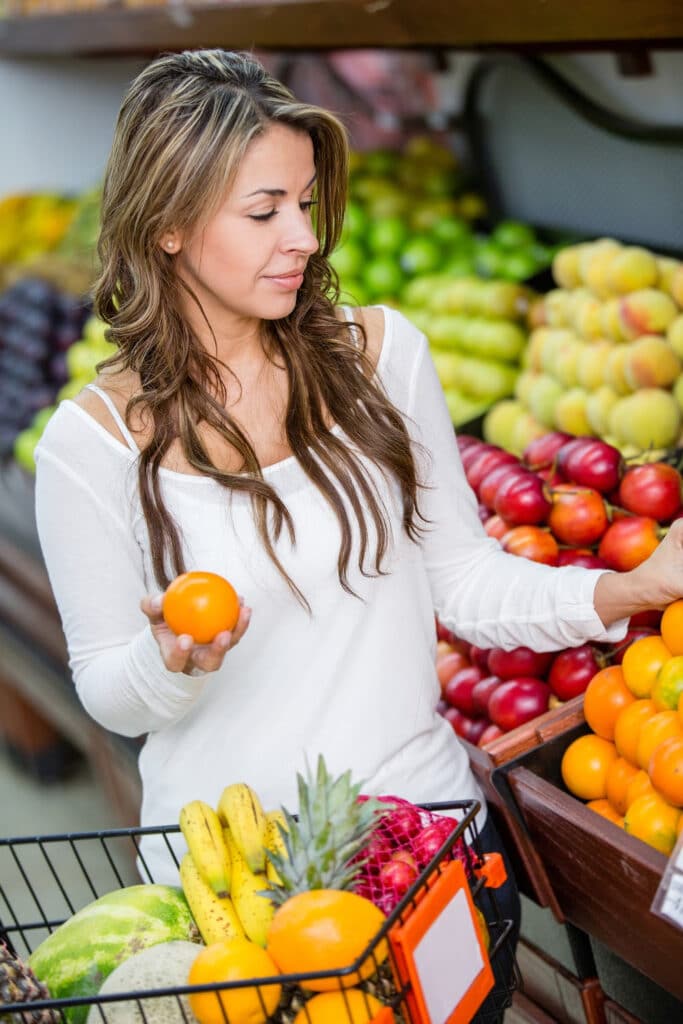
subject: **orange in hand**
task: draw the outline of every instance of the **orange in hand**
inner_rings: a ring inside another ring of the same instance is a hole
[[[636,699],[625,683],[621,665],[614,665],[599,670],[592,678],[585,692],[584,699],[584,715],[589,726],[597,735],[608,740],[613,740],[615,724],[621,711]]]
[[[233,586],[221,576],[212,572],[192,571],[180,575],[170,583],[163,596],[162,603],[162,612],[165,622],[176,635],[189,634],[197,644],[207,644],[212,642],[219,632],[233,630],[237,624],[240,611],[239,598]]]

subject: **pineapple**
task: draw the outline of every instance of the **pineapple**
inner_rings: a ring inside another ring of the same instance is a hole
[[[298,820],[285,809],[286,827],[280,829],[285,852],[267,851],[267,856],[279,879],[271,881],[269,895],[276,908],[296,894],[316,889],[350,890],[363,862],[357,857],[377,825],[380,814],[386,811],[386,806],[376,799],[357,800],[362,785],[351,783],[351,772],[332,778],[326,767],[324,758],[319,755],[315,780],[297,774],[299,808]]]
[[[4,943],[0,942],[0,1022],[6,1024],[55,1024],[62,1019],[58,1011],[50,1009],[28,1009],[24,1012],[14,1012],[10,1014],[3,1014],[2,1009],[4,1005],[15,1003],[30,1003],[36,1000],[46,1000],[51,998],[46,986],[39,982],[30,967],[12,954]]]

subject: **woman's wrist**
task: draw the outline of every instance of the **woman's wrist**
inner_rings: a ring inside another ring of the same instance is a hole
[[[641,611],[657,607],[653,596],[649,596],[647,590],[647,582],[636,569],[626,572],[605,571],[599,578],[594,589],[594,608],[606,629],[615,623]]]

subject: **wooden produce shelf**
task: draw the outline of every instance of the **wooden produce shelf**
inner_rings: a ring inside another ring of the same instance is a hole
[[[502,0],[478,0],[477,4],[439,0],[376,0],[232,0],[219,6],[169,4],[146,7],[109,6],[96,10],[0,19],[0,56],[143,54],[201,46],[302,50],[359,47],[425,47],[467,49],[506,48],[521,49],[632,48],[672,47],[683,41],[683,7],[675,0],[628,0],[616,6],[612,0],[517,0],[513,5]]]
[[[553,892],[545,867],[518,816],[511,807],[505,790],[501,790],[498,780],[500,768],[526,752],[584,722],[583,697],[579,696],[517,728],[481,748],[463,741],[468,752],[473,772],[485,796],[488,807],[493,809],[495,820],[513,860],[518,883],[523,893],[541,906],[550,908],[557,920],[562,921],[564,916]]]
[[[678,999],[683,999],[683,974],[679,968],[683,957],[683,931],[652,913],[650,909],[666,865],[666,857],[595,813],[559,787],[559,763],[568,744],[586,729],[581,726],[524,755],[507,768],[507,779],[517,807],[521,813],[531,842],[544,866],[552,890],[566,919],[604,944],[618,956]]]

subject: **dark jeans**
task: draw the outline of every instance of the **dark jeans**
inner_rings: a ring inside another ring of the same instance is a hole
[[[499,834],[489,813],[484,827],[479,834],[481,851],[485,853],[497,852],[501,854],[507,871],[507,881],[497,889],[483,888],[477,902],[487,921],[500,924],[490,929],[492,946],[502,931],[502,926],[508,920],[512,922],[512,928],[506,940],[492,958],[495,985],[473,1019],[478,1024],[492,1024],[502,1020],[504,1011],[515,976],[514,954],[519,936],[521,913],[521,903],[511,864]]]

